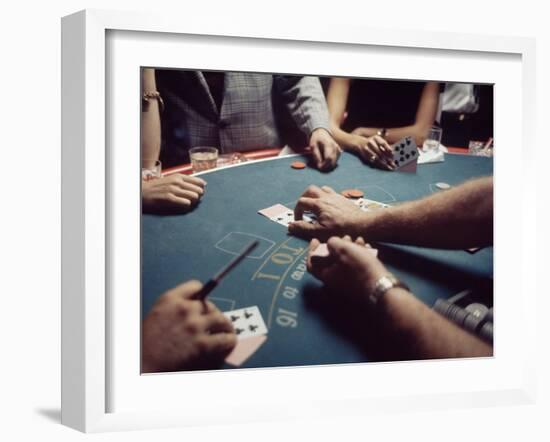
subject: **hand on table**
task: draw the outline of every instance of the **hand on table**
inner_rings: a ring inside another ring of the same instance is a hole
[[[367,137],[360,135],[352,134],[352,142],[350,145],[350,151],[357,155],[366,163],[378,168],[388,170],[394,170],[395,168],[391,147],[384,138],[378,135],[369,136]]]
[[[142,181],[142,203],[143,211],[148,213],[171,212],[188,212],[197,204],[204,193],[206,183],[202,178],[187,176],[179,173],[152,180]]]
[[[311,134],[309,145],[311,149],[315,166],[322,171],[329,171],[335,168],[339,157],[341,153],[341,150],[339,146],[327,130],[322,128],[316,128]]]
[[[328,257],[311,257],[312,252],[319,246],[320,242],[316,239],[311,239],[307,261],[307,268],[315,277],[323,282],[328,287],[339,294],[346,297],[351,301],[363,305],[368,305],[368,297],[380,277],[389,274],[380,260],[367,250],[368,246],[360,236],[353,244],[351,237],[347,236],[343,238],[331,237],[326,244],[330,253]]]
[[[142,371],[149,372],[172,371],[186,369],[212,368],[220,365],[235,346],[237,341],[232,324],[211,302],[194,299],[202,287],[201,283],[197,281],[190,281],[176,287],[162,295],[155,304],[143,322],[142,331]]]
[[[325,239],[333,235],[355,234],[359,229],[361,222],[365,215],[355,204],[343,196],[337,193],[331,188],[327,186],[319,187],[312,185],[307,188],[298,201],[294,210],[295,221],[290,223],[288,227],[289,233],[302,237]],[[317,222],[313,224],[302,220],[304,211],[308,211],[314,213],[317,218]]]

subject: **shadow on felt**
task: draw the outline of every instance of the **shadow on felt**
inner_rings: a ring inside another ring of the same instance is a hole
[[[317,285],[309,284],[304,287],[303,296],[305,307],[313,314],[317,314],[321,317],[332,332],[341,336],[356,346],[365,357],[365,361],[374,362],[400,360],[407,357],[406,352],[396,348],[396,344],[382,337],[380,330],[383,325],[375,315],[366,309],[358,308],[356,304],[348,300],[342,293],[338,293]]]

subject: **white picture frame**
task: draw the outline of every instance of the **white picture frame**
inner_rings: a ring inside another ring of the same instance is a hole
[[[113,359],[108,337],[112,321],[109,296],[112,230],[109,226],[113,212],[109,181],[112,157],[107,145],[106,121],[109,117],[106,72],[109,55],[107,37],[111,32],[138,33],[145,39],[159,36],[205,38],[211,37],[239,39],[244,45],[267,41],[271,46],[283,48],[307,42],[322,51],[329,47],[352,48],[367,46],[381,49],[425,50],[431,54],[468,53],[482,61],[484,54],[498,54],[520,60],[521,80],[519,126],[514,134],[521,145],[524,172],[530,170],[531,164],[527,152],[534,148],[535,70],[535,44],[533,39],[414,31],[393,32],[371,28],[287,26],[253,23],[234,25],[230,23],[196,19],[183,24],[175,17],[149,14],[87,10],[63,18],[62,25],[62,376],[62,423],[83,432],[94,432],[207,424],[213,420],[217,422],[239,422],[332,415],[353,415],[382,410],[392,412],[418,407],[424,409],[467,407],[474,401],[479,405],[496,405],[504,403],[532,403],[536,394],[534,344],[535,324],[522,315],[516,319],[521,325],[522,352],[512,368],[508,359],[501,368],[486,361],[470,361],[468,369],[490,374],[492,369],[510,370],[497,387],[468,389],[466,384],[451,392],[437,386],[426,394],[392,394],[373,396],[360,388],[354,396],[335,390],[323,397],[305,389],[293,399],[307,407],[289,407],[275,400],[271,405],[268,400],[254,407],[238,401],[232,410],[224,411],[219,407],[214,415],[207,415],[206,408],[197,407],[195,412],[181,408],[123,411],[110,411],[109,394],[114,387],[109,375]],[[496,206],[498,211],[499,193],[515,196],[528,208],[521,216],[521,239],[515,247],[520,260],[534,244],[533,213],[536,195],[525,191],[534,177],[525,172],[523,188],[512,189],[503,181],[497,184]],[[209,380],[218,386],[237,377],[261,384],[270,375],[274,384],[298,381],[301,369],[265,369],[248,374],[238,370],[235,374],[209,373]],[[516,282],[521,293],[518,303],[523,311],[536,303],[534,280],[527,277],[527,270],[524,265],[519,271]],[[360,376],[361,366],[324,368],[323,376]],[[463,361],[434,361],[457,370],[464,366]],[[504,151],[497,167],[504,172],[511,159]],[[368,369],[394,372],[397,377],[401,368],[388,365]],[[404,363],[406,369],[417,372],[424,369],[423,363]],[[164,376],[163,383],[169,386],[177,379]],[[243,412],[237,420],[232,414],[236,409]],[[506,265],[506,258],[498,254],[496,259]],[[496,119],[505,117],[496,111]],[[497,348],[494,359],[501,357]],[[503,303],[502,316],[506,317]]]

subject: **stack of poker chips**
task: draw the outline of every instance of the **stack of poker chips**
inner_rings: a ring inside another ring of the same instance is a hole
[[[486,342],[492,343],[493,339],[493,307],[489,308],[483,304],[479,303],[472,303],[463,308],[453,302],[460,299],[471,293],[467,291],[460,293],[449,300],[439,299],[436,302],[433,309],[466,330],[477,335]]]

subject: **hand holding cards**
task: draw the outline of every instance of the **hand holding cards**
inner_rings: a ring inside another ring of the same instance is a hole
[[[283,226],[288,227],[289,223],[294,222],[294,211],[281,204],[276,204],[267,208],[259,210],[258,213]],[[316,218],[313,214],[309,213],[304,213],[303,220],[309,223],[314,223]]]

